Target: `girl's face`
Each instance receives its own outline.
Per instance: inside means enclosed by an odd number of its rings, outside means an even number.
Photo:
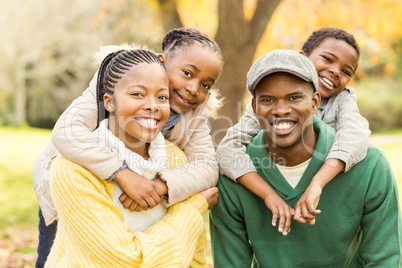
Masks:
[[[174,51],[170,54],[166,56],[165,64],[169,79],[170,103],[172,109],[180,114],[195,108],[205,101],[208,93],[218,78],[220,73],[222,63],[219,57],[216,53],[211,52],[211,49],[198,45],[193,45],[179,51]]]
[[[130,68],[115,85],[114,91],[114,95],[106,94],[104,96],[105,107],[110,112],[109,121],[109,129],[126,144],[127,148],[134,149],[139,147],[154,140],[165,124],[169,116],[170,111],[169,100],[168,78],[166,72],[163,67],[156,63],[146,64],[148,63],[141,63]]]
[[[311,54],[307,56],[313,63],[317,71],[319,80],[318,89],[321,94],[322,98],[329,98],[338,95],[347,85],[353,76],[358,64],[358,56],[356,50],[344,40],[338,40],[334,38],[327,38],[318,46],[312,50]]]

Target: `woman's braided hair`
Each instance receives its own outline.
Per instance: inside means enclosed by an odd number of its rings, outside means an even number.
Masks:
[[[157,63],[164,68],[165,67],[161,60],[157,56],[157,55],[150,51],[141,49],[134,49],[132,50],[121,50],[108,54],[101,64],[98,74],[96,92],[98,112],[98,121],[97,125],[98,127],[100,122],[109,116],[109,112],[105,108],[103,98],[104,94],[107,93],[114,94],[114,87],[119,79],[121,79],[123,74],[129,70],[132,66],[137,65],[143,63],[151,64],[152,63]]]
[[[175,51],[180,48],[186,48],[191,46],[197,44],[208,47],[215,53],[218,55],[221,61],[223,60],[222,56],[221,51],[217,43],[211,38],[205,34],[197,30],[190,28],[177,28],[179,29],[174,29],[167,33],[164,37],[162,43],[162,50],[166,57],[170,53]]]

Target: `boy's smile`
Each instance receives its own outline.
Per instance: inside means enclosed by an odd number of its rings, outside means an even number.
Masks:
[[[338,95],[346,86],[350,81],[353,76],[358,64],[358,57],[357,53],[353,47],[343,40],[338,40],[334,38],[327,38],[307,56],[313,63],[317,71],[319,82],[318,88],[322,98],[329,98]]]

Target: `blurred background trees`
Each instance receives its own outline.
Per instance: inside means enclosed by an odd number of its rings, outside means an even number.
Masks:
[[[162,36],[170,29],[183,26],[196,28],[215,38],[222,48],[225,62],[224,72],[217,85],[226,101],[219,117],[211,121],[213,129],[222,129],[214,139],[218,142],[226,129],[238,120],[244,105],[250,98],[245,89],[246,73],[254,60],[263,54],[277,48],[300,49],[304,40],[316,29],[325,26],[340,27],[354,34],[363,50],[358,71],[352,85],[358,92],[361,113],[368,118],[373,130],[386,127],[402,127],[402,95],[401,91],[402,63],[402,26],[402,5],[393,0],[213,0],[195,0],[191,1],[177,0],[85,0],[16,0],[12,1],[0,0],[0,124],[28,125],[36,127],[52,128],[58,117],[65,109],[87,86],[98,66],[92,61],[93,53],[102,45],[126,43],[134,43],[146,45],[159,53]]]

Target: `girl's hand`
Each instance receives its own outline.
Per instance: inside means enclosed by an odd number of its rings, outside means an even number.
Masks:
[[[267,195],[264,199],[264,201],[267,207],[271,210],[273,215],[272,220],[272,225],[276,227],[278,219],[279,217],[279,220],[278,231],[282,233],[285,237],[290,231],[290,229],[292,218],[293,214],[294,216],[294,211],[292,207],[291,207],[281,198],[273,191],[271,193]]]
[[[159,204],[164,197],[164,192],[160,189],[155,182],[144,177],[139,175],[128,168],[126,168],[116,173],[115,179],[120,185],[125,193],[121,195],[119,199],[122,203],[124,207],[129,209],[132,211],[138,211],[147,210]]]
[[[319,184],[312,182],[306,190],[295,206],[295,211],[294,220],[300,223],[304,224],[308,222],[312,225],[315,224],[315,217],[321,213],[321,210],[317,210],[317,208],[322,191],[322,187]]]
[[[218,200],[219,192],[217,187],[214,187],[210,188],[200,192],[199,194],[205,198],[208,204],[208,209],[212,209],[217,202]]]

